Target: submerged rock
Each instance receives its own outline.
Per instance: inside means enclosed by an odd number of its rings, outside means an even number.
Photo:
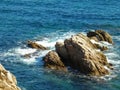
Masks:
[[[29,54],[22,55],[23,58],[31,58],[32,53],[31,55],[31,53]]]
[[[17,83],[16,79],[14,75],[8,71],[0,64],[0,90],[21,90],[17,85]]]
[[[70,66],[74,69],[76,69],[82,73],[86,74],[87,75],[91,75],[100,76],[109,74],[109,71],[105,68],[106,67],[104,66],[109,67],[109,63],[108,63],[105,55],[101,52],[96,51],[95,46],[90,40],[89,38],[81,34],[78,34],[73,36],[69,39],[67,39],[63,42],[65,43],[56,43],[56,50],[59,55],[62,59],[65,64]]]
[[[102,30],[94,30],[96,31],[91,31],[87,33],[87,36],[90,38],[95,40],[96,41],[105,41],[110,43],[113,44],[112,38],[111,38],[110,34]]]
[[[43,46],[32,41],[28,41],[27,44],[28,47],[38,49],[42,50],[46,50],[47,48]]]
[[[55,70],[65,71],[66,73],[67,69],[61,59],[55,51],[51,51],[43,58],[45,59],[43,59],[45,63],[44,65],[47,69],[48,68]]]

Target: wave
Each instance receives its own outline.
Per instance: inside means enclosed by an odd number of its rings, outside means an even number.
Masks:
[[[91,39],[90,41],[94,44],[99,44],[101,46],[105,46],[111,49],[113,48],[113,45],[109,43],[104,41],[96,42],[95,40]],[[98,49],[97,51],[99,51]]]
[[[19,60],[10,61],[13,62],[18,62],[23,63],[27,65],[34,64],[39,62],[40,64],[40,59],[41,61],[43,57],[51,50],[55,50],[55,46],[56,42],[63,42],[64,40],[65,39],[70,37],[70,36],[75,34],[76,33],[69,31],[71,32],[67,32],[63,34],[58,34],[61,32],[56,32],[56,35],[55,33],[49,34],[53,37],[43,37],[42,40],[40,40],[34,41],[37,43],[49,48],[49,50],[41,51],[43,50],[39,51],[36,49],[28,48],[30,47],[25,47],[23,48],[19,46],[20,47],[16,47],[9,50],[8,51],[1,54],[0,55],[0,56],[5,57],[9,57],[14,56]],[[28,58],[22,57],[27,54],[30,54],[30,57]]]
[[[71,32],[67,32],[65,33],[59,34],[59,31],[56,32],[51,34],[52,35],[47,38],[45,37],[46,38],[42,38],[44,39],[40,41],[36,41],[36,43],[40,44],[46,47],[48,47],[52,49],[53,49],[57,41],[58,42],[63,42],[65,38],[66,39],[70,37],[76,33],[69,31]],[[49,39],[49,37],[50,37],[50,38]]]
[[[23,55],[33,53],[37,51],[36,49],[26,48],[21,49],[23,48],[16,48],[15,51],[16,55],[17,54]]]
[[[113,39],[119,41],[120,43],[120,36],[113,36]]]
[[[112,58],[119,57],[119,55],[115,52],[109,52],[105,53],[106,56],[112,59]]]
[[[108,75],[100,77],[100,79],[102,79],[106,81],[112,80],[112,79],[117,77],[117,75],[115,74],[111,74],[113,75]]]

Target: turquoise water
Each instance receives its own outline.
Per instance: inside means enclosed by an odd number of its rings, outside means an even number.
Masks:
[[[4,65],[6,69],[10,70],[17,78],[19,86],[24,90],[68,90],[120,90],[120,53],[120,4],[119,0],[62,0],[0,0],[0,63]],[[42,51],[37,53],[37,55],[29,59],[25,59],[20,56],[28,53],[35,52],[36,50],[28,48],[24,45],[27,40],[37,40],[37,42],[42,44],[48,47],[52,50],[54,50],[54,45],[56,41],[61,41],[66,38],[67,38],[76,33],[80,32],[85,33],[90,30],[96,29],[103,29],[111,34],[113,38],[115,44],[113,46],[108,44],[107,44],[110,49],[108,51],[104,52],[108,59],[108,61],[114,64],[114,69],[111,73],[111,75],[99,78],[95,77],[88,77],[81,75],[76,75],[70,72],[69,73],[55,72],[47,70],[43,67],[43,63],[42,58],[48,51]]]

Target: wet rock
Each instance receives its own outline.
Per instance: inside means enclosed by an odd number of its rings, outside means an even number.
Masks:
[[[55,51],[51,51],[43,58],[45,59],[43,59],[45,63],[44,64],[45,67],[48,68],[55,70],[64,71],[65,71],[66,73],[67,69],[63,63],[61,59]]]
[[[33,54],[26,54],[21,57],[25,58],[31,58],[31,55]]]
[[[76,69],[82,73],[86,74],[87,75],[100,76],[109,74],[109,71],[105,68],[106,67],[104,66],[109,67],[109,65],[107,61],[106,56],[101,52],[96,51],[95,45],[91,42],[89,38],[81,34],[78,34],[73,36],[69,39],[67,39],[63,42],[65,43],[56,43],[56,50],[59,55],[62,59],[65,64],[67,61],[68,66],[69,65],[74,69]]]
[[[96,31],[91,31],[87,33],[87,35],[90,39],[94,39],[96,41],[105,41],[110,43],[113,44],[113,42],[112,38],[109,33],[106,32],[102,30],[94,30]]]
[[[17,83],[16,79],[14,75],[8,71],[0,64],[0,90],[21,90],[17,85]]]
[[[32,41],[28,41],[27,44],[28,47],[37,49],[42,50],[46,50],[47,48],[43,46]]]
[[[105,46],[101,46],[98,44],[94,44],[96,49],[100,49],[102,51],[108,50],[109,49]]]

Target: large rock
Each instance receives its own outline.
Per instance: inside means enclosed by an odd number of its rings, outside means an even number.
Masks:
[[[27,46],[31,48],[39,49],[42,50],[46,50],[47,48],[41,45],[29,40],[27,43]]]
[[[55,70],[65,71],[66,73],[67,69],[63,63],[61,59],[55,51],[51,51],[43,58],[45,59],[43,59],[45,63],[44,65],[47,69],[48,68]]]
[[[91,31],[87,33],[87,36],[90,38],[95,40],[96,41],[105,41],[110,43],[113,44],[112,38],[111,38],[110,34],[109,34],[106,32],[102,30],[94,30],[96,31]]]
[[[102,52],[98,52],[95,47],[95,45],[91,42],[89,38],[81,34],[78,34],[73,36],[69,39],[67,39],[63,42],[65,43],[58,43],[57,41],[56,46],[56,50],[59,55],[62,59],[65,64],[70,66],[75,69],[76,69],[82,73],[86,74],[87,75],[91,75],[100,76],[109,74],[109,71],[104,67],[108,67],[110,66],[108,62],[107,61],[106,57]]]
[[[8,71],[0,64],[0,90],[22,90],[17,86],[17,82],[15,76]]]

